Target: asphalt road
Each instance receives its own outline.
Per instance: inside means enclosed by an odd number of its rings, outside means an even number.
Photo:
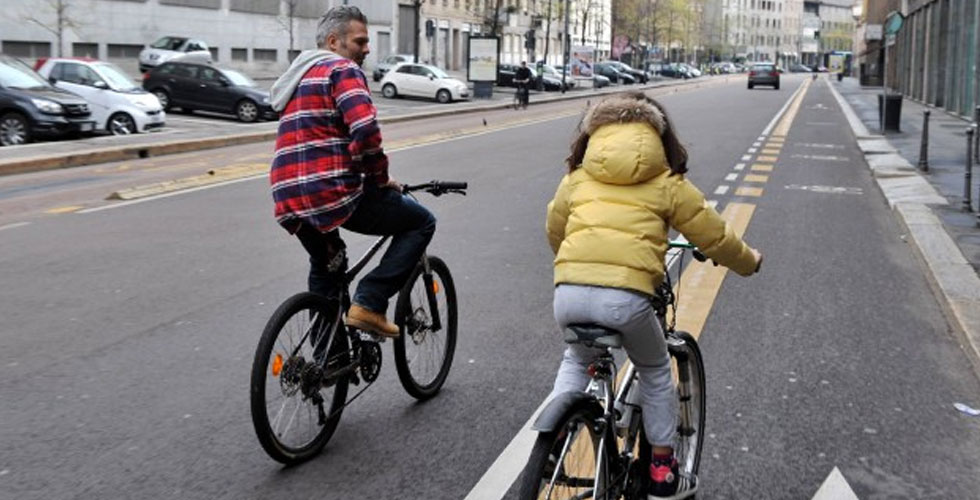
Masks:
[[[299,244],[274,224],[266,180],[256,179],[115,208],[103,196],[119,186],[184,175],[205,167],[268,160],[269,144],[196,153],[0,180],[0,413],[0,491],[12,498],[405,498],[460,499],[469,493],[549,392],[562,348],[551,317],[551,256],[543,233],[544,209],[564,170],[562,163],[583,103],[564,103],[511,112],[401,124],[386,128],[386,141],[402,144],[392,155],[392,175],[408,183],[436,179],[469,181],[470,196],[421,199],[440,219],[430,252],[444,258],[453,271],[460,299],[460,335],[455,364],[442,394],[420,405],[400,389],[388,348],[380,380],[344,413],[340,427],[322,456],[299,467],[283,468],[265,456],[254,436],[248,410],[248,376],[257,337],[276,304],[305,286],[306,258]],[[766,253],[764,273],[747,280],[728,274],[700,336],[708,377],[708,422],[700,498],[811,498],[835,466],[860,498],[976,498],[980,487],[980,421],[953,410],[954,401],[980,406],[980,384],[953,337],[897,224],[870,180],[840,112],[823,82],[807,88],[772,172],[752,171],[766,143],[758,139],[801,82],[799,78],[785,77],[782,90],[746,90],[742,81],[661,95],[690,153],[690,177],[722,210],[736,202],[754,206],[745,239]],[[371,240],[349,235],[353,254]],[[432,142],[445,131],[471,135]]]

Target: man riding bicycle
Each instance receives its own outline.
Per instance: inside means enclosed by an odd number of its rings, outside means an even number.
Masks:
[[[368,19],[356,6],[337,6],[327,11],[318,22],[316,41],[318,49],[302,52],[271,88],[272,106],[280,115],[275,155],[270,173],[276,220],[289,232],[296,235],[310,256],[309,291],[333,298],[337,296],[346,264],[345,246],[339,235],[339,227],[363,234],[394,236],[378,267],[360,280],[347,316],[347,325],[388,337],[398,337],[400,328],[385,318],[389,299],[403,286],[434,234],[436,221],[429,211],[401,192],[401,185],[388,176],[388,159],[383,150],[377,115],[361,65],[369,52]]]
[[[520,67],[515,71],[514,82],[517,87],[517,91],[521,97],[522,101],[525,106],[529,103],[529,85],[532,74],[530,68],[527,67],[526,61],[522,61]]]

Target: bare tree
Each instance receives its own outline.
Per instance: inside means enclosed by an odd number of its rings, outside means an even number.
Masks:
[[[296,28],[297,8],[301,0],[284,0],[286,11],[276,18],[284,32],[288,33],[289,39],[289,50],[288,55],[290,58],[294,50],[294,43]]]
[[[57,44],[56,57],[63,57],[64,35],[66,30],[70,29],[75,30],[80,28],[80,24],[74,16],[73,4],[77,2],[73,0],[43,0],[40,4],[39,8],[35,7],[30,13],[24,14],[23,20],[35,24],[56,36],[57,40]],[[54,14],[54,22],[46,21],[45,19],[49,13]]]

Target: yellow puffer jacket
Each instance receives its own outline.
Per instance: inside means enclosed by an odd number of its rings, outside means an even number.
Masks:
[[[550,244],[555,254],[555,284],[570,283],[630,289],[649,294],[662,282],[669,227],[675,228],[709,257],[742,275],[751,275],[756,267],[756,261],[748,246],[739,239],[711,206],[707,205],[701,192],[681,175],[671,175],[659,132],[663,127],[662,115],[653,105],[630,99],[605,100],[586,119],[585,128],[592,131],[582,165],[562,179],[554,199],[549,203],[546,228]],[[632,114],[619,112],[620,106],[646,106],[650,108]],[[609,123],[596,122],[605,116],[621,117]],[[622,121],[624,116],[641,117],[640,121]]]

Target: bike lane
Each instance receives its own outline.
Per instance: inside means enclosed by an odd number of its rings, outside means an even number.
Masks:
[[[980,466],[980,424],[954,409],[953,402],[976,402],[980,385],[951,332],[894,217],[874,185],[840,109],[822,80],[810,85],[791,121],[783,120],[748,150],[745,166],[730,173],[730,194],[718,207],[747,202],[756,206],[745,238],[766,255],[765,266],[758,277],[727,280],[707,320],[700,341],[705,358],[708,385],[707,436],[701,471],[703,495],[710,498],[811,498],[836,467],[840,472],[833,481],[845,481],[859,498],[972,498],[980,488],[975,472]]]

